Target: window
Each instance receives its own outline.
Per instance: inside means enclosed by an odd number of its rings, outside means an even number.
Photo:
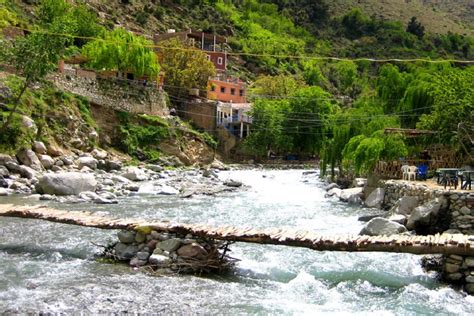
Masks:
[[[231,95],[235,95],[235,89],[233,88],[231,88]]]
[[[244,91],[245,90],[241,89],[239,91],[239,96],[242,96],[240,97],[244,96]]]
[[[211,61],[211,56],[210,55],[206,55],[208,61]]]
[[[218,65],[222,65],[223,63],[223,58],[222,57],[218,57],[217,62]]]
[[[220,92],[223,93],[227,92],[226,91],[225,87],[221,86],[220,88]]]

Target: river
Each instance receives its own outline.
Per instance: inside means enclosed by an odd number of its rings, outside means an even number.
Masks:
[[[87,313],[126,312],[130,313],[271,314],[338,314],[407,315],[474,314],[474,298],[438,282],[434,274],[425,273],[419,265],[420,256],[405,254],[323,252],[280,246],[268,246],[237,243],[231,246],[232,256],[241,260],[233,272],[224,276],[201,277],[188,275],[155,277],[123,265],[100,263],[93,258],[101,249],[94,244],[105,244],[116,239],[115,232],[25,219],[0,218],[0,313],[77,312]],[[220,177],[236,179],[249,186],[246,190],[213,197],[205,196],[186,199],[175,197],[144,195],[123,198],[118,205],[67,205],[50,202],[51,206],[73,210],[90,209],[106,215],[163,219],[175,221],[239,226],[252,225],[256,227],[287,227],[317,231],[328,234],[357,233],[363,226],[356,218],[369,212],[334,200],[324,198],[324,185],[316,175],[303,175],[303,171],[247,171],[220,172]],[[2,203],[30,204],[40,203],[29,196],[0,197]]]

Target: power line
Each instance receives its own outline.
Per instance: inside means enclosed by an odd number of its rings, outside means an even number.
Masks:
[[[269,54],[257,53],[235,52],[227,52],[227,56],[239,56],[262,57],[268,57],[280,59],[293,59],[312,60],[341,61],[358,62],[362,61],[379,63],[396,62],[406,62],[410,63],[414,62],[437,63],[444,63],[448,62],[453,63],[474,64],[474,60],[446,59],[440,59],[434,60],[423,58],[410,58],[406,59],[400,58],[385,58],[381,59],[373,58],[345,58],[330,56],[319,56],[297,55],[289,55]],[[59,36],[77,39],[96,40],[114,44],[125,44],[116,41],[112,41],[100,38],[94,37],[73,35],[64,33],[52,32],[41,30],[34,30],[15,26],[11,26],[14,28],[31,33],[36,33],[53,36]],[[128,45],[172,50],[189,51],[195,51],[198,49],[190,48],[168,47],[161,45],[151,44],[125,43]]]

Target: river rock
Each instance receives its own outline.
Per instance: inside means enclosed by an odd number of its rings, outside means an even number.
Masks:
[[[135,257],[130,260],[129,265],[132,267],[141,267],[146,265],[147,263],[147,261],[146,260],[142,260],[137,257]]]
[[[141,251],[137,253],[136,256],[139,260],[143,260],[144,261],[148,260],[148,259],[150,255],[148,252],[144,251]]]
[[[225,165],[225,164],[220,161],[216,159],[211,163],[210,168],[214,169],[223,170],[229,170],[229,167]]]
[[[118,201],[113,199],[108,199],[101,196],[99,196],[92,201],[96,204],[106,205],[111,204],[118,204]]]
[[[1,165],[0,166],[0,176],[3,177],[8,177],[10,175],[9,171],[5,166]]]
[[[181,240],[177,238],[173,238],[171,239],[166,240],[159,242],[156,246],[156,247],[164,251],[172,252],[177,250],[181,245]]]
[[[86,174],[75,172],[64,172],[66,173],[49,174],[45,174],[39,181],[37,187],[37,191],[41,193],[55,195],[76,195],[82,192],[87,191],[95,191],[97,184],[95,177],[91,174]]]
[[[203,259],[207,258],[208,254],[204,247],[196,243],[190,243],[192,244],[188,244],[181,247],[177,250],[177,254],[182,257],[190,257],[199,259]]]
[[[243,185],[242,182],[241,182],[234,180],[226,180],[223,184],[226,186],[230,187],[234,187],[237,188],[242,186]]]
[[[18,170],[21,176],[28,179],[33,179],[36,177],[37,173],[36,171],[29,167],[24,165],[22,165],[18,167]]]
[[[389,220],[400,224],[403,225],[405,224],[407,219],[406,216],[400,214],[396,214],[391,216],[387,219]]]
[[[32,146],[32,150],[33,149],[35,153],[40,154],[45,154],[47,153],[47,149],[43,142],[39,141],[35,141]]]
[[[42,165],[40,161],[34,152],[30,149],[21,149],[17,152],[16,156],[18,159],[22,164],[32,168],[35,170],[40,171],[43,169]]]
[[[15,160],[15,159],[8,155],[4,154],[1,154],[0,152],[0,165],[4,166],[7,162],[11,161],[14,162]]]
[[[93,170],[95,170],[97,167],[98,162],[95,158],[84,156],[86,157],[81,157],[77,159],[76,163],[77,163],[79,169],[82,169],[83,167],[87,167]]]
[[[119,232],[118,231],[117,236],[121,243],[128,244],[132,244],[135,240],[135,236],[134,232],[125,230],[123,230]]]
[[[53,158],[48,155],[39,155],[39,158],[42,165],[45,169],[51,169],[55,163]]]
[[[164,186],[160,188],[157,193],[159,195],[176,195],[180,192],[178,190],[170,186]]]
[[[47,154],[53,157],[58,157],[63,155],[63,152],[60,147],[53,143],[51,143],[46,146],[47,148]]]
[[[376,188],[375,190],[371,192],[364,202],[367,207],[374,208],[380,208],[384,200],[385,192],[386,191],[382,188]]]
[[[144,170],[137,167],[129,167],[125,170],[127,171],[121,175],[125,178],[132,181],[144,181],[148,179],[148,177]]]
[[[97,149],[92,150],[91,155],[95,158],[99,160],[103,160],[107,158],[108,154],[107,151],[101,149],[95,148]]]
[[[141,243],[145,242],[146,238],[146,235],[140,232],[137,232],[135,236],[135,241],[140,244]]]
[[[135,245],[130,245],[122,243],[117,243],[117,244],[114,249],[115,249],[115,255],[121,260],[125,260],[130,259],[134,257],[138,251],[138,247]]]
[[[335,183],[331,183],[327,185],[324,189],[327,191],[329,191],[335,188],[340,189],[340,187]]]
[[[8,183],[1,174],[0,177],[0,188],[8,188],[9,184]]]
[[[155,172],[161,172],[165,169],[163,167],[157,164],[148,164],[146,167],[151,170]]]
[[[459,265],[450,263],[446,263],[444,268],[445,272],[449,274],[450,273],[455,273],[459,271],[460,267]]]
[[[400,224],[381,217],[378,217],[371,220],[364,226],[359,235],[367,235],[371,236],[384,235],[389,235],[398,234],[408,231],[404,226]]]
[[[412,212],[414,208],[418,206],[419,200],[417,196],[403,196],[398,200],[390,210],[389,212],[392,214],[410,215]]]
[[[435,222],[442,204],[442,202],[437,198],[435,199],[415,208],[412,212],[408,218],[407,223],[407,228],[411,230],[419,226],[425,226]]]
[[[361,196],[363,192],[363,188],[361,187],[355,187],[357,188],[345,189],[341,191],[340,200],[345,201],[343,202],[348,202],[351,197],[355,195],[360,197]]]
[[[67,156],[63,156],[62,158],[61,156],[61,161],[63,161],[64,165],[69,166],[74,164],[74,162],[72,158]]]
[[[162,266],[167,266],[171,263],[171,259],[168,257],[164,255],[158,254],[154,254],[149,257],[148,262],[153,265]]]
[[[325,197],[335,197],[340,198],[342,191],[341,189],[337,187],[334,187],[327,192],[326,191]]]
[[[8,196],[10,192],[11,191],[3,187],[0,187],[0,196]]]

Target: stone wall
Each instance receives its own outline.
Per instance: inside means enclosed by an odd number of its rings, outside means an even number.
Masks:
[[[470,294],[474,294],[474,257],[466,257],[455,255],[450,255],[445,258],[443,264],[443,268],[442,275],[444,280],[450,283],[454,284],[458,284],[463,286],[465,291]]]
[[[399,181],[390,180],[383,182],[383,186],[385,193],[383,208],[387,209],[393,206],[401,197],[408,196],[417,196],[420,205],[436,198],[444,197],[448,202],[448,212],[451,218],[450,229],[456,229],[460,231],[464,234],[474,235],[474,192],[458,191],[452,191],[430,188],[425,185],[417,183],[412,183],[405,181]]]
[[[94,78],[92,75],[75,75],[65,71],[64,74],[55,74],[52,79],[57,87],[64,90],[86,98],[92,103],[119,111],[162,116],[170,114],[166,103],[166,97],[164,92],[154,86],[147,87],[136,82],[118,81],[111,78],[107,79]]]

